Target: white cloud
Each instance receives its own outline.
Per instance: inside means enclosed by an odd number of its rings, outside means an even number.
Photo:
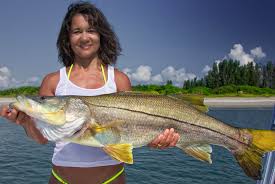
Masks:
[[[153,84],[165,84],[168,80],[172,81],[174,85],[178,86],[182,86],[184,81],[190,79],[192,79],[196,77],[196,75],[192,73],[187,73],[185,69],[181,68],[177,70],[173,67],[169,66],[163,69],[160,73],[153,76],[152,75],[152,68],[149,66],[140,65],[136,70],[137,71],[132,72],[132,70],[128,68],[126,68],[122,70],[132,81],[132,82],[136,82],[140,83],[140,82],[148,84],[150,83]]]
[[[250,51],[251,55],[255,58],[261,59],[267,56],[266,55],[264,52],[263,52],[261,47],[257,47],[255,48]]]
[[[11,74],[10,70],[6,67],[4,66],[5,67],[0,67],[0,75],[4,76],[5,75],[6,76],[10,76]]]
[[[208,73],[211,69],[212,68],[208,65],[205,65],[202,71],[202,72],[204,75],[208,74]]]
[[[36,85],[36,86],[40,84],[40,78],[38,77],[31,77],[25,80],[19,80],[15,79],[12,75],[12,73],[9,68],[5,67],[7,66],[4,66],[0,67],[0,89],[4,89],[17,87],[31,85]]]
[[[173,68],[175,67],[169,66],[167,67],[161,71],[161,76],[163,77],[164,81],[170,80],[172,81],[176,81],[176,70]]]
[[[162,76],[160,74],[156,74],[158,75],[153,76],[151,80],[152,80],[153,83],[159,84],[163,82],[164,82]]]
[[[266,55],[263,51],[261,47],[257,47],[253,49],[250,50],[250,54],[245,52],[243,46],[240,44],[234,44],[232,49],[231,49],[229,54],[227,55],[229,56],[224,56],[223,59],[219,59],[215,61],[218,65],[222,60],[227,59],[237,60],[240,61],[240,65],[244,65],[249,63],[251,62],[255,64],[255,60],[264,58]]]
[[[185,69],[186,68],[181,68],[177,70],[173,67],[171,66],[169,66],[167,67],[161,71],[161,75],[163,79],[163,82],[170,80],[172,81],[174,85],[178,86],[182,86],[184,81],[189,79],[193,79],[197,76],[195,74],[191,73],[187,73]]]
[[[40,81],[40,78],[34,76],[29,78],[26,80],[26,83],[35,83]]]
[[[14,80],[11,76],[11,73],[9,69],[7,67],[3,66],[4,67],[0,67],[0,88],[8,88],[11,84],[11,83],[15,82],[15,78]]]
[[[254,59],[253,56],[248,54],[244,52],[243,46],[240,44],[235,44],[228,55],[230,59],[236,60],[240,61],[240,65],[244,65],[249,63],[252,62],[254,63]]]
[[[138,82],[149,82],[151,78],[151,71],[152,71],[151,67],[142,65],[138,67],[135,72],[130,74],[130,78],[133,80],[137,81]],[[128,71],[130,71],[129,69]]]

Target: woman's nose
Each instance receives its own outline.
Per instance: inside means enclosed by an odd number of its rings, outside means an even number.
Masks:
[[[88,40],[89,37],[87,32],[85,31],[84,30],[81,34],[81,40],[85,40],[83,41]]]

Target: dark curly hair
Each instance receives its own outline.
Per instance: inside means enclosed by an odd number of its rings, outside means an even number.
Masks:
[[[69,6],[61,27],[57,41],[58,57],[60,62],[65,66],[70,66],[74,61],[74,53],[71,48],[69,36],[71,28],[71,24],[73,16],[77,14],[81,14],[87,17],[89,24],[99,33],[100,37],[100,47],[98,53],[99,59],[105,64],[115,64],[117,59],[121,52],[121,48],[117,37],[107,20],[103,13],[92,4],[88,2],[77,2],[79,3],[74,3]]]

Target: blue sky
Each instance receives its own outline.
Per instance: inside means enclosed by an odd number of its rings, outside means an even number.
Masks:
[[[123,55],[119,57],[117,67],[126,73],[130,78],[133,84],[164,83],[168,80],[172,80],[176,85],[181,86],[184,80],[195,77],[202,77],[213,63],[224,58],[240,59],[243,64],[250,62],[264,62],[270,60],[275,61],[275,26],[274,22],[275,12],[275,0],[263,0],[259,1],[253,0],[174,0],[94,0],[93,3],[104,13],[119,37],[123,51]],[[0,38],[0,88],[4,88],[30,84],[38,85],[45,74],[58,70],[62,66],[57,62],[56,40],[60,26],[69,4],[76,1],[54,0],[43,1],[31,0],[1,1],[0,12],[1,31]]]

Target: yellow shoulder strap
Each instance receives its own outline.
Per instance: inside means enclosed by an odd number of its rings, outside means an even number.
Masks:
[[[105,84],[107,82],[105,73],[103,65],[101,63],[101,68],[104,80]],[[68,80],[70,77],[73,66],[73,63],[70,67],[68,74]]]
[[[103,65],[101,63],[101,68],[103,76],[105,83],[107,82],[105,73]]]
[[[73,63],[70,67],[68,74],[68,78],[69,80],[70,76],[73,66]]]

